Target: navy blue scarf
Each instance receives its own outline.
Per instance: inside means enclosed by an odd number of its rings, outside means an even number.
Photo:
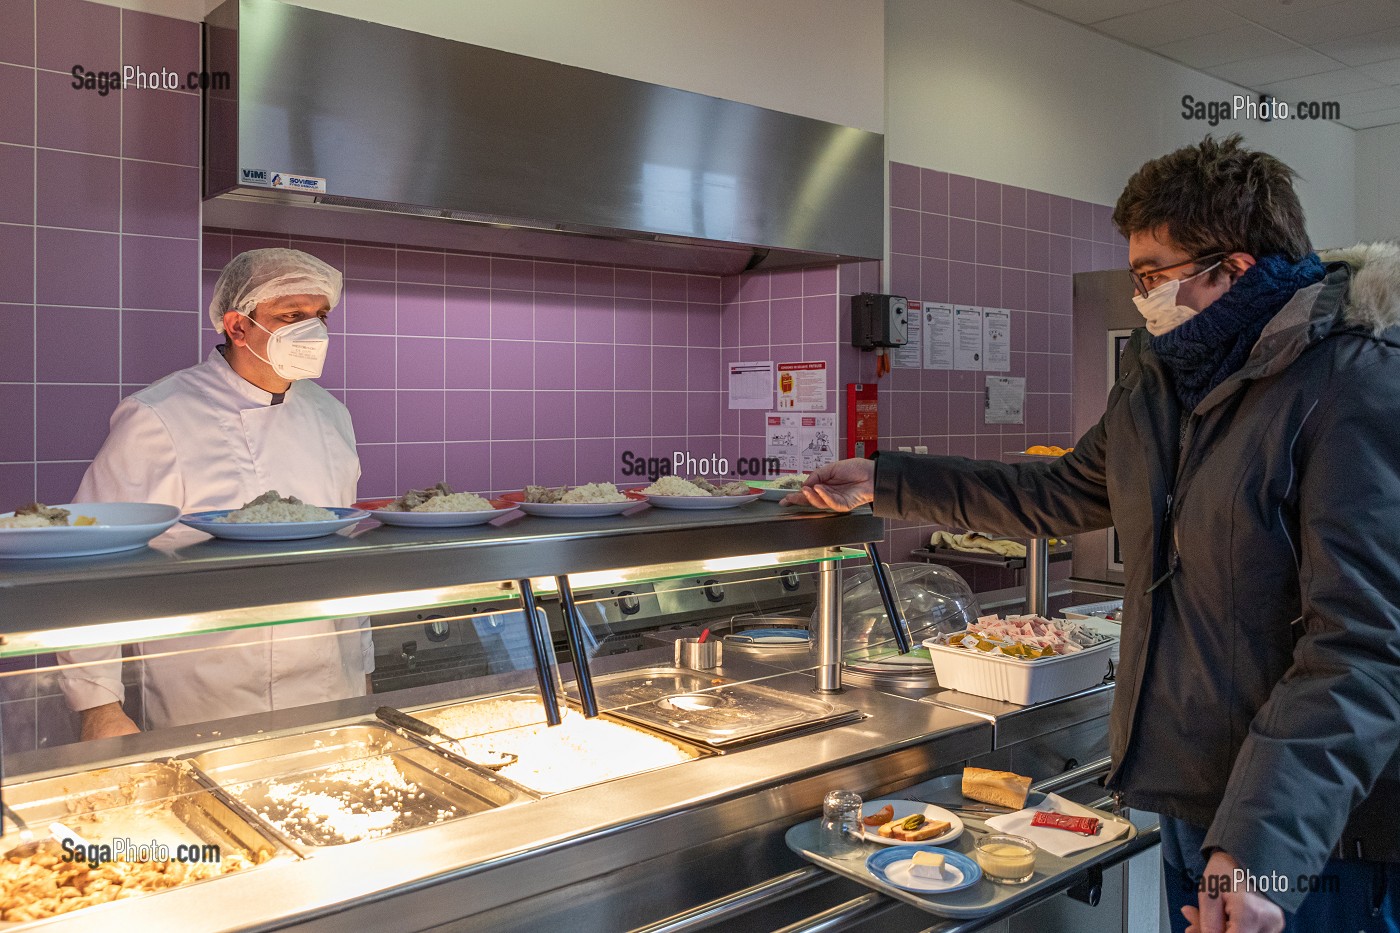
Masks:
[[[1311,252],[1296,264],[1279,254],[1264,257],[1242,275],[1227,292],[1205,309],[1169,332],[1152,338],[1151,346],[1172,374],[1174,389],[1184,409],[1190,412],[1217,386],[1243,366],[1266,325],[1299,290],[1322,279],[1325,270],[1316,254]]]

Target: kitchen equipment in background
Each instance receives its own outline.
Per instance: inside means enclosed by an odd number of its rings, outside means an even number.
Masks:
[[[934,688],[938,684],[928,649],[921,647],[902,655],[894,643],[884,607],[869,568],[847,573],[844,588],[842,653],[843,679],[855,685]],[[966,581],[949,568],[931,564],[907,563],[890,565],[889,575],[916,645],[933,636],[962,631],[980,615],[978,603]]]
[[[268,0],[227,0],[205,17],[206,69],[232,75],[229,88],[205,93],[204,225],[652,268],[707,274],[732,274],[758,267],[823,264],[842,259],[880,259],[883,253],[885,166],[882,134]]]
[[[847,391],[846,458],[862,457],[870,458],[878,449],[878,383],[849,383],[845,386]]]
[[[600,705],[617,717],[649,729],[715,748],[753,743],[796,732],[820,729],[863,718],[860,710],[819,698],[795,694],[758,683],[744,683],[673,667],[654,667],[598,677],[595,683]]]
[[[723,643],[719,640],[706,640],[702,634],[702,638],[682,638],[675,641],[674,658],[676,666],[696,670],[708,670],[721,665],[723,656]]]
[[[1119,378],[1119,360],[1133,330],[1143,323],[1132,301],[1134,288],[1128,270],[1077,273],[1073,278],[1073,436],[1080,437],[1097,423],[1104,413],[1109,391]],[[1120,595],[1124,578],[1121,556],[1115,532],[1111,529],[1074,535],[1071,573],[1074,580],[1099,584],[1105,595]]]
[[[901,347],[908,343],[908,303],[906,297],[876,293],[862,293],[851,297],[851,346],[867,351],[879,347]]]

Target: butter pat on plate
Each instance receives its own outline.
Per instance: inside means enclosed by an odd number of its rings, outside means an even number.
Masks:
[[[916,878],[934,881],[941,881],[945,879],[945,857],[941,854],[924,851],[918,851],[913,854],[910,875]]]

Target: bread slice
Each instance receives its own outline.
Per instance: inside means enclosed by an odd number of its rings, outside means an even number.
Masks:
[[[893,832],[893,838],[902,842],[910,842],[925,841],[940,836],[951,828],[951,823],[944,821],[928,820],[914,830],[904,830],[897,827]]]
[[[1018,810],[1025,806],[1031,783],[1031,778],[1010,772],[968,767],[964,769],[962,781],[962,794],[970,799]]]

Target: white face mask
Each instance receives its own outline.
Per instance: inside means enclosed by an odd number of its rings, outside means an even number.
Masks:
[[[1167,333],[1197,314],[1197,310],[1177,303],[1177,294],[1181,285],[1209,272],[1222,263],[1218,262],[1200,272],[1184,279],[1168,280],[1142,296],[1134,295],[1134,303],[1146,322],[1147,330],[1155,336]]]
[[[325,323],[320,318],[313,318],[284,326],[275,331],[270,330],[249,316],[249,321],[269,334],[267,359],[248,348],[257,357],[270,365],[280,377],[293,381],[305,378],[316,378],[321,375],[328,350],[329,336]]]

